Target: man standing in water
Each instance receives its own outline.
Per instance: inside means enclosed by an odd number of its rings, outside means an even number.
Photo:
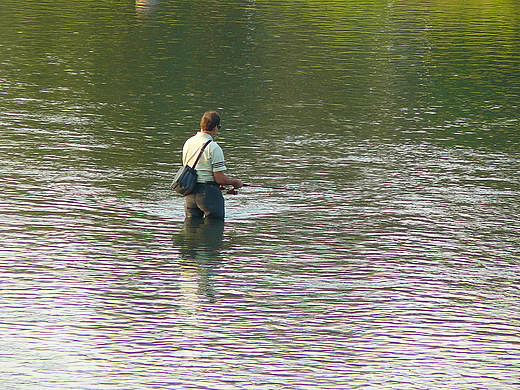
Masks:
[[[209,142],[195,168],[198,174],[198,180],[194,191],[185,197],[185,208],[186,218],[199,218],[224,219],[225,215],[224,199],[219,185],[231,185],[235,188],[240,188],[244,185],[240,180],[231,178],[223,173],[226,169],[223,152],[220,146],[215,142]],[[213,137],[221,127],[220,122],[220,117],[216,111],[207,111],[203,116],[200,122],[200,126],[201,130],[195,135],[186,141],[183,148],[183,165],[186,165],[195,160],[202,147],[209,141],[213,141]]]

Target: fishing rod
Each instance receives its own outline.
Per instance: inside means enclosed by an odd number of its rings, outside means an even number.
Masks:
[[[273,186],[258,185],[248,184],[243,184],[243,187],[253,187],[269,189],[274,189],[290,191],[295,191],[299,192],[299,191],[303,192],[307,192],[311,190],[298,189],[285,187]]]
[[[243,187],[251,187],[269,189],[273,189],[286,191],[299,192],[306,192],[319,193],[319,191],[302,189],[293,188],[276,186],[257,185],[251,184],[245,184],[244,182]],[[235,195],[238,194],[237,189],[233,188],[229,190],[226,193]]]

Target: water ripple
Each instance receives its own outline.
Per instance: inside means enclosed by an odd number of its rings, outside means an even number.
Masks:
[[[0,241],[0,344],[4,379],[12,390],[47,389],[347,389],[515,389],[519,387],[520,343],[519,299],[520,195],[516,93],[515,12],[504,4],[498,13],[491,5],[411,3],[406,7],[348,2],[299,2],[298,8],[251,1],[195,12],[190,2],[89,3],[63,6],[28,1],[21,5],[4,4],[2,46],[9,54],[0,67],[2,143],[0,147]],[[226,224],[184,223],[183,199],[167,189],[184,141],[198,127],[197,113],[216,100],[225,120],[217,141],[224,147],[230,171],[250,183],[285,189],[245,187],[235,196],[226,196]]]

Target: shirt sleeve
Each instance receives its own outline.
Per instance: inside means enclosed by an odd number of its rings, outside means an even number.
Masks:
[[[217,172],[226,170],[224,155],[222,149],[216,144],[214,145],[217,147],[212,148],[211,151],[211,164],[212,170],[213,172]]]

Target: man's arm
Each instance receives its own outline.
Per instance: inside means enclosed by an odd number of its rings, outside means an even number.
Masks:
[[[225,175],[223,171],[218,171],[220,172],[213,172],[213,175],[216,182],[221,185],[231,185],[235,188],[240,188],[243,186],[243,182],[238,179],[233,179]]]

